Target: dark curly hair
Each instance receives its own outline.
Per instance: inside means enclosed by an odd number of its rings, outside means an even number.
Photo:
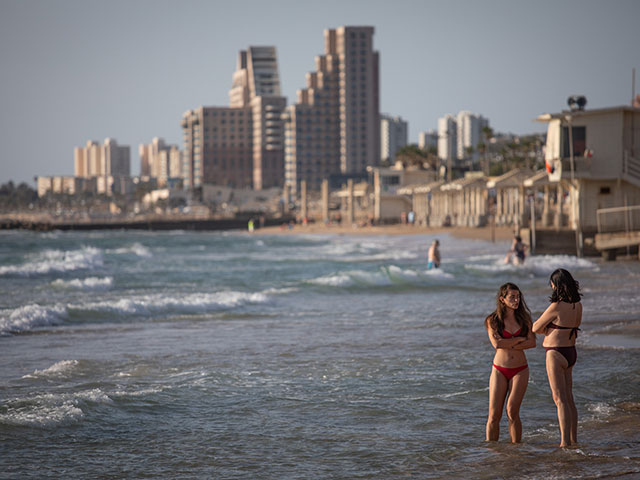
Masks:
[[[504,319],[507,308],[501,300],[507,295],[508,290],[515,290],[519,292],[520,298],[518,308],[514,311],[515,318],[520,328],[520,334],[517,336],[527,337],[531,326],[531,313],[525,302],[523,295],[518,286],[512,283],[505,283],[500,288],[496,297],[496,310],[486,317],[485,322],[485,326],[487,329],[491,328],[497,332],[502,337],[505,326]]]
[[[580,290],[579,284],[567,270],[561,268],[556,270],[551,274],[549,282],[553,289],[550,299],[551,302],[560,302],[575,303],[580,302],[582,295],[579,290]]]

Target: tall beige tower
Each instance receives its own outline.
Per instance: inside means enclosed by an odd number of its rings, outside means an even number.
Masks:
[[[181,123],[185,141],[183,170],[185,175],[185,185],[189,188],[195,188],[205,183],[259,189],[281,186],[284,180],[284,131],[282,114],[286,106],[286,99],[281,94],[276,48],[271,46],[254,46],[240,52],[229,95],[230,107],[202,107],[186,112]]]
[[[306,88],[298,91],[297,103],[288,107],[285,117],[285,181],[294,191],[298,189],[301,180],[307,180],[310,189],[319,190],[323,179],[331,176],[356,177],[365,175],[367,167],[379,165],[380,153],[379,77],[379,54],[373,50],[373,40],[374,28],[366,26],[346,26],[324,31],[325,54],[316,58],[316,71],[308,74],[306,80]]]

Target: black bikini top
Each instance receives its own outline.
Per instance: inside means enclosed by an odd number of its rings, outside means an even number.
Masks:
[[[578,331],[580,331],[580,327],[567,327],[555,325],[554,323],[549,323],[546,328],[554,329],[567,330],[571,330],[569,337],[570,340],[575,334],[576,339],[577,337]]]

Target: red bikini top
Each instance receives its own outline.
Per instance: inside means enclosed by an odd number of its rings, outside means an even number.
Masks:
[[[517,336],[521,333],[521,329],[520,329],[513,333],[511,333],[507,330],[503,330],[502,337],[506,339],[508,338],[512,338]]]

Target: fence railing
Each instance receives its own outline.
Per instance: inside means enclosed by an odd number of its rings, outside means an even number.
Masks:
[[[628,232],[640,230],[640,205],[633,206],[605,208],[596,210],[597,218],[597,227],[598,233],[605,233]]]

